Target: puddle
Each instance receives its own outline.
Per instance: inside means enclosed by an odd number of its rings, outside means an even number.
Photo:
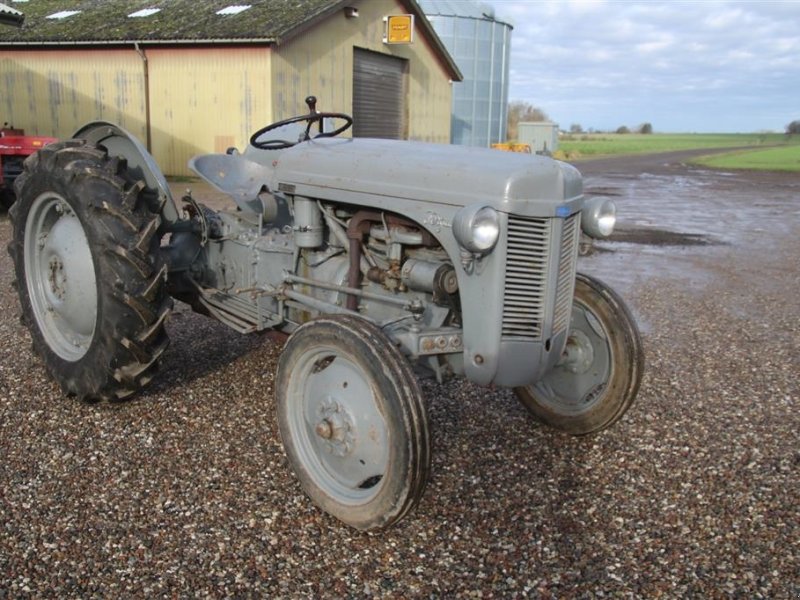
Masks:
[[[677,165],[652,164],[638,172],[614,172],[584,175],[584,188],[588,196],[601,195],[612,197],[617,206],[618,228],[610,239],[595,243],[595,252],[580,259],[579,269],[598,276],[622,291],[651,277],[668,278],[703,287],[716,276],[714,265],[716,260],[736,260],[752,252],[768,252],[779,247],[781,238],[792,233],[800,220],[800,175],[720,172]]]
[[[711,237],[704,234],[688,233],[682,233],[654,228],[642,228],[636,229],[630,228],[619,228],[612,235],[609,241],[611,244],[618,243],[641,244],[659,246],[705,246],[717,243]]]

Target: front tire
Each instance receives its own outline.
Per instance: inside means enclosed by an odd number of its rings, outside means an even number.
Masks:
[[[390,526],[407,514],[420,500],[430,472],[430,441],[427,412],[418,383],[406,359],[379,329],[362,319],[348,315],[322,318],[306,323],[293,333],[281,354],[277,370],[276,397],[279,428],[288,459],[304,490],[319,507],[350,526],[363,530]]]
[[[88,401],[125,399],[149,383],[169,342],[163,326],[173,304],[165,289],[167,268],[160,255],[160,219],[143,183],[130,176],[125,160],[109,157],[106,150],[77,139],[49,145],[26,161],[24,173],[16,180],[17,201],[9,211],[15,228],[9,250],[14,262],[23,320],[31,332],[34,350],[41,356],[48,371],[66,393]]]
[[[577,274],[569,336],[562,360],[537,383],[514,389],[518,399],[536,418],[549,425],[575,435],[590,434],[609,427],[624,415],[637,395],[644,369],[644,355],[640,335],[634,319],[622,299],[610,288],[600,281],[586,275]]]

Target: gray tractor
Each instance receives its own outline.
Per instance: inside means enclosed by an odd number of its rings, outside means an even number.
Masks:
[[[575,272],[581,231],[593,237],[609,235],[615,221],[613,204],[601,197],[586,201],[577,169],[549,158],[483,149],[399,141],[339,137],[353,122],[346,114],[317,112],[310,96],[308,113],[264,127],[253,135],[245,151],[197,156],[189,164],[203,179],[232,197],[237,210],[212,211],[188,194],[178,206],[160,170],[138,140],[112,123],[95,122],[28,158],[15,186],[18,200],[11,211],[15,231],[9,249],[14,262],[23,319],[30,330],[34,349],[66,394],[88,401],[113,401],[131,397],[151,380],[168,345],[165,325],[175,297],[243,334],[274,329],[289,335],[277,366],[275,393],[278,424],[287,457],[302,487],[319,507],[353,527],[366,530],[392,525],[419,502],[430,473],[430,428],[417,376],[464,377],[478,384],[509,387],[537,420],[576,435],[601,431],[622,417],[637,394],[645,362],[636,322],[618,295],[598,280]]]

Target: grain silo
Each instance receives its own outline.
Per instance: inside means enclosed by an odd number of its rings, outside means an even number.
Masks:
[[[464,77],[462,82],[453,84],[453,106],[451,130],[451,142],[455,144],[487,147],[491,144],[505,142],[506,138],[510,49],[512,26],[496,17],[493,7],[487,4],[463,0],[419,0],[418,2]]]

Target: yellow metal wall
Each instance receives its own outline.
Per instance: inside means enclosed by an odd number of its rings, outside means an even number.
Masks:
[[[96,49],[92,50],[26,50],[0,51],[0,80],[3,88],[0,92],[0,122],[9,122],[31,134],[68,138],[81,126],[90,121],[101,119],[116,123],[145,140],[145,108],[143,63],[133,48],[125,50]]]
[[[169,175],[190,174],[186,164],[193,155],[212,152],[223,152],[232,145],[243,151],[252,132],[272,121],[270,89],[270,50],[266,47],[234,47],[219,46],[204,48],[148,48],[146,52],[149,67],[152,152],[162,170]]]
[[[186,162],[196,154],[225,151],[231,145],[243,150],[252,132],[271,122],[307,111],[303,99],[311,93],[319,98],[318,109],[352,113],[353,47],[358,47],[408,59],[408,122],[410,139],[448,143],[450,138],[451,86],[448,73],[426,40],[416,31],[413,45],[383,45],[383,16],[405,12],[397,0],[353,0],[360,17],[348,20],[342,10],[281,46],[146,47],[147,66],[134,47],[111,50],[100,46],[88,49],[41,48],[0,51],[0,123],[7,121],[34,134],[67,137],[87,122],[100,119],[118,123],[145,143],[147,136],[146,70],[149,74],[151,152],[166,175],[190,175]]]
[[[452,99],[452,88],[447,72],[417,27],[413,43],[409,45],[383,45],[383,17],[392,14],[402,14],[406,11],[396,0],[367,0],[354,2],[350,5],[358,8],[359,17],[347,19],[342,10],[285,44],[274,48],[273,56],[272,95],[275,120],[306,112],[304,98],[311,94],[318,96],[318,110],[352,113],[353,66],[353,48],[357,47],[409,59],[408,100],[409,139],[416,140],[449,143]]]

